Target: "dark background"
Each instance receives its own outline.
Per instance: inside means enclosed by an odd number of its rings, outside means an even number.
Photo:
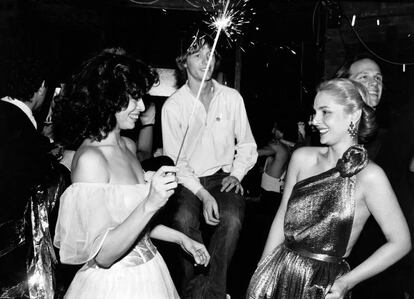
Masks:
[[[257,12],[250,19],[250,24],[243,28],[243,35],[229,45],[222,35],[218,44],[222,59],[219,69],[228,85],[238,87],[244,99],[254,135],[259,145],[266,142],[274,121],[284,119],[294,124],[299,120],[307,120],[310,114],[316,85],[321,81],[332,76],[344,60],[362,52],[372,52],[384,73],[384,96],[378,112],[391,123],[413,101],[414,73],[414,45],[414,3],[410,1],[382,1],[250,0],[248,4]],[[56,85],[67,80],[83,61],[106,47],[120,46],[155,67],[175,68],[175,58],[185,46],[189,38],[207,17],[200,7],[206,0],[144,0],[135,2],[124,0],[0,0],[0,96],[5,96],[2,92],[2,83],[8,72],[2,66],[21,57],[33,57],[43,60],[51,70],[50,85]],[[269,225],[272,219],[256,217],[245,221],[251,227],[251,234],[244,234],[241,238],[239,247],[247,250],[236,253],[230,273],[232,280],[229,287],[233,294],[242,293],[247,284],[252,272],[261,253]],[[159,112],[165,97],[153,97]],[[156,147],[161,146],[158,120],[156,135]],[[356,15],[356,22],[353,28],[349,21]],[[404,73],[402,63],[407,63]]]
[[[287,119],[293,123],[299,120],[307,120],[310,114],[316,85],[322,80],[331,76],[347,57],[351,57],[358,53],[372,51],[383,59],[377,59],[385,76],[384,109],[397,115],[412,98],[413,67],[408,64],[404,73],[400,63],[414,62],[414,5],[409,1],[394,1],[376,2],[372,1],[250,0],[247,5],[257,13],[248,17],[251,22],[242,28],[243,35],[229,45],[222,34],[219,43],[219,49],[223,57],[219,69],[228,85],[235,86],[235,77],[239,78],[239,89],[244,98],[255,137],[260,145],[266,141],[274,120]],[[0,63],[23,56],[32,56],[43,60],[50,66],[52,73],[52,84],[63,82],[78,68],[81,62],[105,47],[120,46],[155,67],[175,68],[175,58],[196,29],[202,27],[202,21],[208,19],[202,7],[209,8],[207,0],[148,1],[108,0],[0,0]],[[356,25],[352,28],[348,21],[356,14]],[[0,83],[8,72],[3,70],[0,74]],[[157,98],[158,106],[162,104],[163,98]],[[380,19],[380,26],[375,22]]]

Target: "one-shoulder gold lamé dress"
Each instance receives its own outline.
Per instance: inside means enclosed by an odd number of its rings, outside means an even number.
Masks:
[[[247,299],[269,298],[288,299],[317,299],[325,297],[336,278],[348,272],[350,268],[343,258],[345,254],[353,224],[355,205],[354,197],[356,174],[368,164],[367,152],[361,145],[354,145],[347,150],[334,168],[298,182],[293,188],[291,196],[288,202],[284,223],[285,242],[277,247],[260,262],[251,280],[247,293]]]

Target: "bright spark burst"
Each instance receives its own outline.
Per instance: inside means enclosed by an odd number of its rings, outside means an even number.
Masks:
[[[238,36],[242,35],[243,27],[250,22],[249,16],[255,14],[253,8],[248,8],[248,4],[249,0],[230,1],[230,0],[211,0],[207,1],[211,4],[211,10],[204,9],[208,15],[209,19],[206,23],[207,23],[210,29],[220,32],[222,30],[230,41],[234,41]]]

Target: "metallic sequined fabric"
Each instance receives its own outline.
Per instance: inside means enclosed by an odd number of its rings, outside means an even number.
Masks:
[[[55,298],[55,272],[54,268],[57,262],[50,232],[50,214],[57,204],[58,200],[68,184],[69,178],[60,170],[64,167],[55,162],[51,162],[48,176],[44,178],[44,183],[33,186],[24,215],[21,219],[3,224],[0,224],[0,235],[3,239],[0,248],[0,258],[7,258],[7,254],[23,246],[28,247],[26,255],[20,258],[26,259],[27,269],[27,276],[21,281],[17,281],[12,285],[0,289],[0,298],[24,298],[51,299]]]
[[[251,280],[247,294],[247,298],[252,299],[267,298],[290,299],[317,299],[325,297],[336,278],[349,271],[349,265],[341,258],[345,254],[353,223],[355,204],[354,200],[355,180],[355,175],[367,165],[368,161],[366,150],[362,146],[354,145],[347,150],[334,168],[301,181],[294,186],[287,207],[284,224],[285,242],[278,247],[261,261]],[[321,259],[312,258],[316,253]],[[335,258],[339,262],[332,262]]]

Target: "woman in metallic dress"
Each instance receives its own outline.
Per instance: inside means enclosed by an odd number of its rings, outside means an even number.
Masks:
[[[315,114],[313,124],[319,132],[323,147],[304,147],[296,150],[292,156],[288,169],[282,202],[271,227],[262,257],[252,278],[247,293],[248,299],[265,298],[305,299],[321,298],[332,299],[349,297],[351,289],[360,282],[383,271],[404,256],[411,248],[408,227],[394,193],[386,176],[380,167],[368,159],[366,150],[357,142],[366,140],[375,131],[374,111],[364,103],[368,93],[361,84],[347,79],[335,79],[321,84],[314,101]],[[348,256],[366,221],[371,213],[379,224],[386,238],[387,242],[356,268],[350,270],[344,258]]]

